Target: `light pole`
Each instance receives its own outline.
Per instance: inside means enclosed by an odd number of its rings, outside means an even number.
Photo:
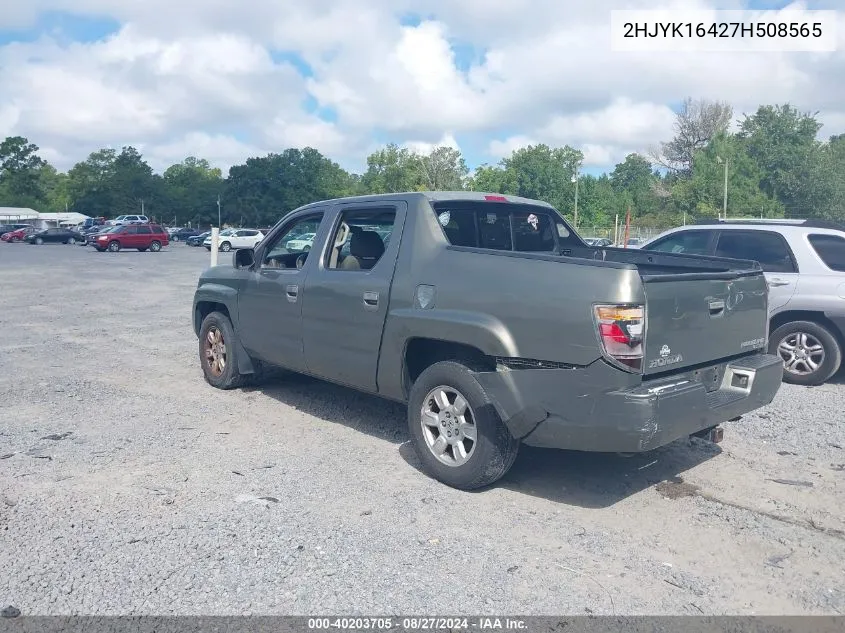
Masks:
[[[221,228],[221,205],[219,193],[217,197],[218,217],[218,228]]]
[[[575,190],[574,213],[574,228],[577,229],[578,223],[578,184],[579,176],[577,171],[571,176],[571,182],[575,184]]]
[[[716,159],[719,164],[724,164],[724,179],[723,202],[723,219],[727,220],[727,206],[728,184],[728,171],[729,159],[723,159],[719,156],[717,156]]]

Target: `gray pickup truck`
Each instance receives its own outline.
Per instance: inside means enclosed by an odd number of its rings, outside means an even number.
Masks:
[[[782,382],[783,361],[768,353],[767,284],[759,263],[752,261],[588,246],[551,205],[523,198],[468,192],[427,192],[346,198],[308,204],[286,215],[254,249],[237,249],[230,264],[213,267],[201,274],[193,303],[193,321],[204,378],[213,386],[228,390],[258,376],[267,366],[282,367],[407,404],[410,437],[425,471],[443,483],[461,489],[475,489],[499,480],[513,464],[519,445],[604,452],[643,452],[691,435],[721,439],[721,424],[770,403]],[[305,250],[300,235],[314,233]]]

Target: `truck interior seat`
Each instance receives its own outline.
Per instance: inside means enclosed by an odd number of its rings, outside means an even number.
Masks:
[[[344,258],[341,264],[340,268],[346,270],[366,270],[371,269],[383,254],[385,250],[384,243],[380,235],[374,231],[356,231],[352,233],[350,241],[350,255]]]

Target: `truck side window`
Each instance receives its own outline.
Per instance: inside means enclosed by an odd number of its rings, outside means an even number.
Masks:
[[[394,208],[375,208],[373,209],[357,209],[343,212],[336,230],[330,241],[331,248],[327,255],[326,269],[343,271],[370,270],[376,265],[383,255],[395,224],[396,213]]]
[[[264,251],[260,266],[264,268],[281,268],[296,269],[296,260],[301,254],[309,252],[312,246],[313,236],[317,233],[323,218],[323,212],[296,219],[289,227],[284,230],[270,242]],[[307,234],[311,234],[311,240],[300,239]]]
[[[758,261],[765,272],[777,272],[786,273],[797,272],[789,247],[783,237],[779,234],[766,231],[752,231],[733,230],[721,232],[715,254],[720,257],[753,260]]]

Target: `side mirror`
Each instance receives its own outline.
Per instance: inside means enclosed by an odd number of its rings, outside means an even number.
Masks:
[[[234,267],[239,269],[246,268],[251,268],[255,262],[255,254],[253,248],[243,248],[235,251],[233,258],[233,263]]]

